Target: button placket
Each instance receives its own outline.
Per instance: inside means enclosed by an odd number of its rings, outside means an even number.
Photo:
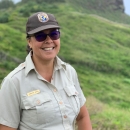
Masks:
[[[65,130],[69,130],[71,128],[68,117],[65,111],[66,111],[66,108],[62,99],[57,89],[55,88],[57,87],[52,86],[54,87],[50,86],[51,89],[55,97],[58,102],[59,107],[60,109],[63,122],[63,127],[64,125]]]
[[[63,123],[65,130],[69,130],[70,129],[70,125],[68,117],[65,112],[66,110],[64,103],[62,101],[58,101],[61,102],[59,104],[62,116],[63,122]]]

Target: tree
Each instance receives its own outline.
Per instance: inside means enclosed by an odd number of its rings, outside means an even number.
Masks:
[[[15,5],[12,0],[1,0],[0,3],[0,9],[5,9],[11,7],[15,7]]]

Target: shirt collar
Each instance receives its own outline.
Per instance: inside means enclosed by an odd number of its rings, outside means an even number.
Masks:
[[[54,69],[56,70],[64,68],[65,70],[66,68],[66,63],[61,60],[58,56],[56,56],[55,61],[55,65]]]
[[[31,56],[32,58],[32,52],[30,52],[27,56],[25,62],[26,67],[25,68],[25,75],[27,76],[30,71],[32,70],[36,70],[33,62]],[[64,69],[66,70],[66,63],[61,60],[57,55],[55,58],[54,70],[58,70],[63,68]]]
[[[30,52],[27,56],[25,62],[26,65],[25,70],[25,74],[27,77],[27,75],[33,68],[35,71],[35,67],[31,57],[32,57],[32,52]]]

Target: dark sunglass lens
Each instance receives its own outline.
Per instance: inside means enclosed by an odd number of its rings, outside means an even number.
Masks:
[[[51,36],[49,37],[53,40],[56,40],[60,38],[60,32],[58,31],[52,31],[49,36]]]
[[[39,42],[41,42],[45,40],[47,36],[47,35],[42,32],[38,32],[40,33],[36,33],[35,36],[36,40]]]

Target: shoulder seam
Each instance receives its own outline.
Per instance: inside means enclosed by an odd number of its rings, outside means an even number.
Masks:
[[[13,76],[24,68],[25,68],[25,63],[22,63],[11,72],[5,77],[7,78],[12,78]]]

